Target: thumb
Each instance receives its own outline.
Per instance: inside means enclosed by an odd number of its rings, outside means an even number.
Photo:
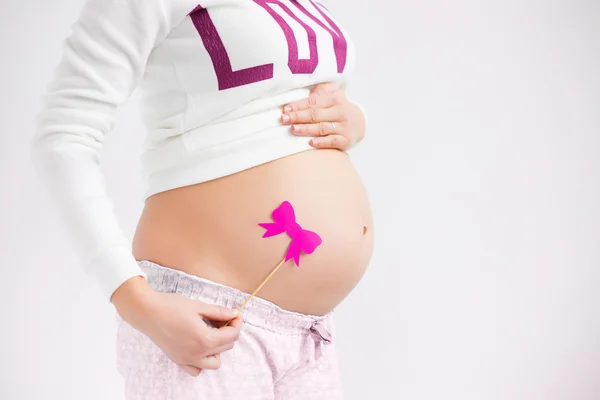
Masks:
[[[311,93],[316,93],[320,95],[326,95],[326,94],[335,92],[338,88],[335,84],[328,82],[324,83],[322,83],[317,85],[312,89]]]
[[[213,305],[199,302],[198,313],[204,317],[210,320],[217,321],[228,321],[234,318],[238,315],[238,310],[225,307],[217,305]]]

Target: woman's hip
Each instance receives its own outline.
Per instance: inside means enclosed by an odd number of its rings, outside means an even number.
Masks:
[[[129,325],[117,315],[116,363],[118,371],[124,379],[127,400],[176,400],[226,398],[237,399],[294,399],[295,388],[302,387],[311,392],[309,398],[341,400],[342,394],[334,342],[335,334],[332,313],[322,316],[308,315],[285,310],[263,299],[253,298],[242,311],[242,329],[233,349],[220,354],[221,366],[218,370],[203,370],[198,377],[191,376],[176,364],[149,338]],[[236,289],[145,260],[137,262],[147,275],[150,286],[161,293],[176,293],[191,299],[232,308],[240,306],[250,295]],[[249,381],[253,383],[249,386],[244,383]]]

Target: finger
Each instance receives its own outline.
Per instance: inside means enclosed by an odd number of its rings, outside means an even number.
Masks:
[[[316,148],[331,148],[335,149],[344,150],[348,149],[350,145],[350,140],[345,136],[335,134],[337,135],[329,135],[324,137],[312,138],[310,141],[310,145]]]
[[[187,373],[192,376],[195,377],[196,377],[200,374],[201,370],[201,369],[191,365],[181,365],[180,367]]]
[[[202,302],[198,302],[198,310],[199,314],[208,319],[214,321],[228,321],[238,315],[238,310],[216,305],[207,304]]]
[[[220,359],[220,355],[227,352],[235,347],[235,341],[230,343],[215,347],[211,347],[210,349],[205,348],[201,350],[203,351],[194,352],[194,355],[190,355],[181,361],[189,365],[196,365],[196,367],[205,368],[200,366],[200,363],[211,363],[211,360],[204,360],[205,358],[210,357],[216,357]]]
[[[295,102],[290,103],[284,107],[284,112],[286,113],[312,108],[327,108],[332,107],[335,103],[335,97],[327,95],[327,93],[320,95],[317,93],[312,93],[306,98],[302,99]]]
[[[347,118],[343,107],[332,107],[330,108],[311,108],[287,113],[282,116],[282,122],[285,124],[312,123],[327,122],[344,122]]]
[[[234,342],[239,338],[240,332],[240,323],[235,321],[239,318],[237,318],[232,321],[233,325],[231,324],[222,327],[217,329],[212,329],[205,334],[205,344],[211,349],[216,348],[220,346],[227,345]]]
[[[235,319],[237,321],[239,318],[241,321],[241,317],[238,315],[237,317],[230,319],[226,321],[218,321],[220,322],[215,321],[211,321],[212,327],[219,328],[221,328],[225,326],[226,324],[231,326]]]
[[[332,134],[344,134],[344,125],[340,123],[324,122],[314,124],[298,124],[292,125],[291,129],[292,133],[298,136],[310,136],[314,137],[331,135]]]
[[[238,315],[237,317],[230,321],[229,326],[240,331],[242,324],[242,319],[241,315]]]
[[[209,355],[219,355],[228,351],[232,350],[235,346],[235,342],[231,342],[231,343],[217,347],[217,348],[211,350]]]
[[[200,369],[204,369],[213,370],[217,369],[221,367],[221,362],[220,357],[217,353],[217,355],[211,355],[204,357],[193,363],[193,366]]]

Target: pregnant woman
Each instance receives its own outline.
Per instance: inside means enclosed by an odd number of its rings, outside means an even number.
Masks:
[[[117,310],[117,367],[124,379],[127,399],[162,400],[203,399],[342,399],[342,393],[334,348],[335,339],[332,312],[357,284],[370,261],[373,239],[371,212],[365,190],[345,151],[363,138],[367,122],[361,107],[347,99],[344,92],[355,63],[354,47],[348,35],[323,4],[308,0],[193,0],[87,0],[64,46],[64,52],[37,117],[38,130],[32,145],[32,158],[75,242],[84,268]],[[107,134],[115,127],[115,110],[126,102],[137,88],[140,94],[140,111],[148,131],[141,159],[146,190],[144,208],[132,242],[127,239],[114,214],[98,160]],[[265,230],[257,224],[271,221],[271,213],[285,201],[292,203],[298,224],[321,235],[322,243],[311,255],[302,254],[300,268],[288,261],[236,317],[236,311],[283,257],[291,239],[284,234],[262,239]]]

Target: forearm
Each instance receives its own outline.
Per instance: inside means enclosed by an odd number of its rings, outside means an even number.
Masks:
[[[36,132],[31,144],[31,157],[35,168],[55,205],[62,222],[72,238],[83,269],[98,285],[107,299],[111,297],[117,287],[130,279],[144,275],[132,254],[130,241],[121,226],[114,212],[112,199],[108,196],[100,161],[106,138],[116,125],[116,109],[127,101],[142,76],[151,50],[169,33],[171,26],[163,0],[128,1],[119,0],[86,0],[79,16],[63,46],[64,52],[42,99],[42,108],[36,116]]]

